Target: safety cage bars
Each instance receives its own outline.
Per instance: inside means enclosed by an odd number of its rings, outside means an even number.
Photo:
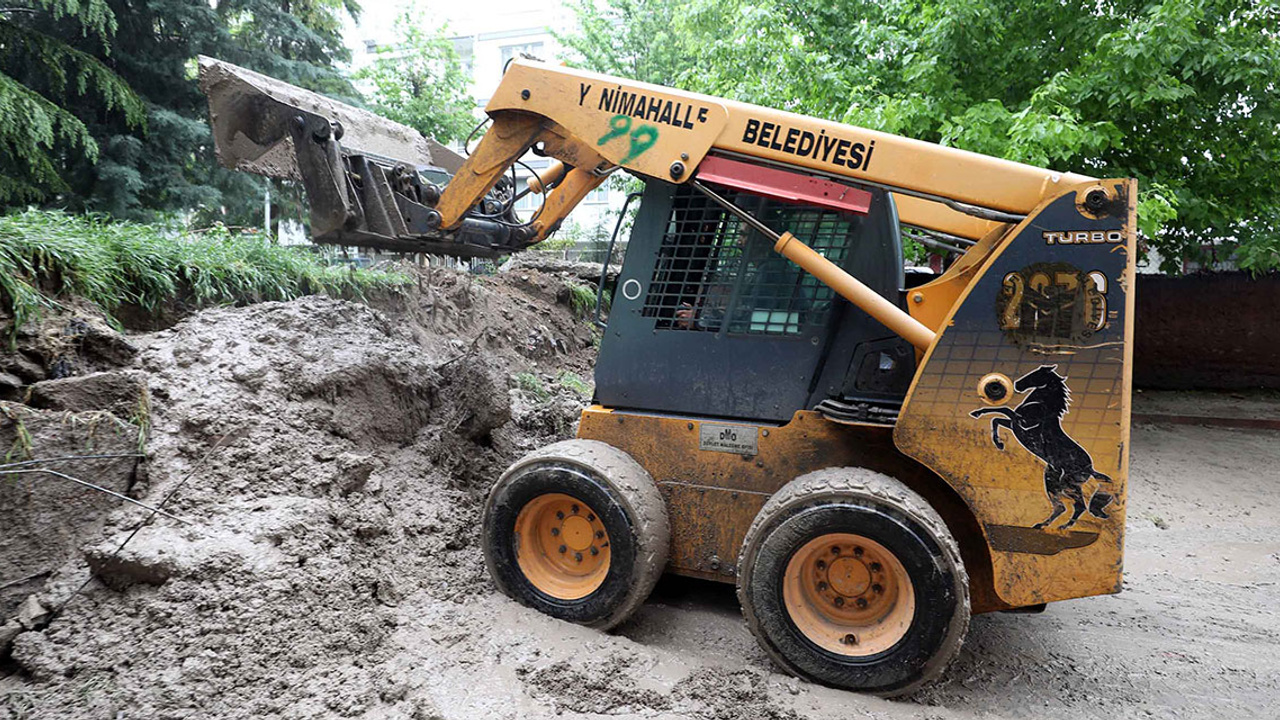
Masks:
[[[655,329],[754,335],[800,336],[824,327],[835,302],[832,289],[772,250],[772,242],[693,188],[681,185],[676,192],[641,314],[655,318]],[[862,219],[852,214],[784,203],[726,188],[716,188],[725,197],[762,220],[765,224],[791,233],[837,265],[843,265]]]

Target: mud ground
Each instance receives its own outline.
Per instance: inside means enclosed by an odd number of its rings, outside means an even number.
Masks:
[[[152,433],[137,495],[153,502],[173,494],[169,509],[189,522],[156,521],[115,552],[145,513],[123,507],[48,584],[37,600],[57,608],[94,568],[98,575],[49,625],[19,633],[0,669],[0,718],[537,718],[548,717],[685,718],[1275,718],[1280,695],[1280,433],[1195,426],[1135,425],[1125,588],[1120,595],[1053,604],[1041,615],[988,615],[975,618],[963,652],[942,683],[903,700],[887,701],[811,685],[776,672],[745,629],[730,587],[667,577],[638,615],[609,634],[551,620],[494,593],[477,546],[480,500],[501,468],[527,450],[567,434],[583,397],[564,373],[588,377],[592,338],[562,302],[563,287],[538,275],[481,283],[446,274],[406,300],[370,307],[322,298],[203,312],[168,330],[134,338],[153,401]],[[1162,412],[1188,404],[1176,396],[1161,396]]]

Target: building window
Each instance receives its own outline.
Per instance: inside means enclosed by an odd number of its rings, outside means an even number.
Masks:
[[[501,47],[501,67],[504,71],[508,62],[514,58],[524,54],[530,55],[536,57],[541,57],[543,52],[543,42],[535,42],[505,46]]]

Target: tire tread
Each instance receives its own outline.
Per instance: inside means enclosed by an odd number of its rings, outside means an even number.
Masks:
[[[551,444],[525,455],[504,472],[496,487],[528,465],[545,461],[566,462],[595,472],[615,490],[635,522],[635,529],[640,552],[636,557],[635,578],[624,602],[609,616],[589,625],[598,629],[609,629],[626,619],[646,600],[667,564],[670,541],[670,527],[665,503],[657,486],[647,471],[627,453],[604,442],[581,439],[570,439]]]
[[[895,696],[908,694],[941,675],[958,654],[968,631],[970,616],[969,578],[961,557],[959,546],[939,514],[918,494],[896,479],[864,468],[852,467],[833,467],[810,472],[795,479],[773,494],[756,516],[744,537],[738,560],[737,596],[749,629],[760,645],[779,665],[796,675],[791,663],[766,640],[747,594],[751,573],[750,558],[769,524],[791,506],[806,503],[821,497],[851,497],[868,498],[897,508],[922,524],[938,544],[957,576],[960,592],[946,640],[926,665],[918,680],[889,694]]]

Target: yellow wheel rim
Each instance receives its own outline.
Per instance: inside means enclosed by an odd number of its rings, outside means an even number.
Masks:
[[[800,548],[788,563],[783,583],[783,596],[786,608],[794,624],[804,636],[824,650],[847,657],[866,657],[888,650],[905,636],[915,615],[915,601],[912,583],[902,563],[882,545],[862,536],[846,533],[831,533],[813,539]]]
[[[522,508],[515,521],[517,560],[520,570],[533,586],[546,595],[563,600],[576,600],[587,596],[600,587],[608,573],[610,562],[610,546],[608,534],[599,515],[587,504],[567,494],[551,493],[534,498]]]

